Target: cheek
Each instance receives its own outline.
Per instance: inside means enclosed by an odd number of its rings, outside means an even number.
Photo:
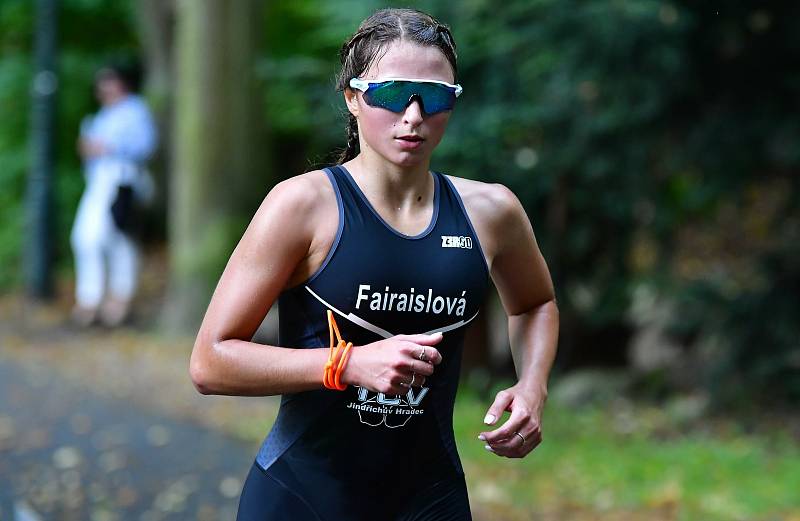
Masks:
[[[362,132],[366,139],[371,140],[379,139],[382,135],[391,133],[392,127],[399,123],[398,115],[389,111],[377,108],[367,106],[365,110],[361,109],[361,115],[359,119]]]
[[[430,116],[426,119],[424,124],[427,128],[427,133],[429,137],[435,139],[437,143],[443,135],[447,127],[450,116],[450,112],[445,112]]]

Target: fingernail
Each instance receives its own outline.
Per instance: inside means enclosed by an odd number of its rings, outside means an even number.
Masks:
[[[486,440],[485,436],[482,434],[481,433],[478,437],[479,440],[484,441]]]
[[[432,334],[429,336],[434,336],[434,337],[438,336],[442,336],[444,334],[441,332],[437,332]]]
[[[488,444],[484,447],[487,451],[494,452],[493,448],[489,445]]]
[[[495,416],[492,414],[487,414],[484,419],[484,423],[487,424],[492,424],[495,420]]]

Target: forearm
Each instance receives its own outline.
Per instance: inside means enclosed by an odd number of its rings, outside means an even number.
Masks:
[[[509,338],[516,371],[521,386],[539,394],[547,395],[547,383],[556,353],[559,327],[559,314],[557,306],[553,299],[524,313],[510,316],[508,320],[509,330]]]
[[[106,154],[114,157],[120,159],[139,163],[143,163],[150,158],[155,148],[155,142],[150,136],[140,136],[135,138],[131,137],[127,139],[118,139],[103,143]]]
[[[251,396],[268,396],[323,388],[322,383],[322,373],[329,354],[328,348],[305,349],[294,349],[261,344],[235,339],[224,340],[200,349],[196,347],[190,363],[190,370],[193,382],[199,391],[204,394]]]

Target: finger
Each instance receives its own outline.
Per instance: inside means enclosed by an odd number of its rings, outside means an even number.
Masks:
[[[504,447],[493,446],[486,444],[484,448],[489,452],[498,456],[503,457],[512,457],[507,449],[503,448]]]
[[[507,458],[523,458],[533,449],[534,445],[527,438],[523,440],[523,438],[514,434],[514,437],[494,443],[486,443],[486,447],[489,447],[489,450],[499,456],[504,456]]]
[[[525,456],[529,452],[525,449],[507,448],[496,446],[492,447],[492,446],[487,445],[485,446],[490,447],[489,451],[499,456],[510,458],[520,458]]]
[[[409,373],[415,373],[420,374],[426,376],[431,376],[434,372],[434,366],[429,363],[416,360],[412,360],[408,362],[406,368]]]
[[[506,411],[513,400],[513,395],[505,390],[498,392],[494,401],[490,407],[484,419],[484,423],[488,425],[494,425],[498,419],[502,416],[503,412]]]
[[[404,340],[422,345],[431,346],[438,344],[443,338],[443,334],[440,332],[432,334],[399,335],[396,337],[400,340]]]
[[[405,389],[404,393],[407,392],[409,387],[419,387],[423,386],[426,380],[425,376],[418,373],[409,374],[401,384]]]
[[[522,406],[514,407],[513,403],[508,406],[511,413],[509,417],[500,427],[495,430],[481,433],[487,441],[492,443],[511,438],[517,432],[532,432],[538,428],[538,423],[533,422],[539,420],[532,417],[531,412],[526,408]]]
[[[529,446],[529,440],[523,435],[516,435],[516,434],[510,438],[505,439],[494,442],[487,441],[486,445],[490,446],[493,451],[499,454],[509,457],[521,457],[521,455],[525,454]]]
[[[496,455],[500,457],[515,458],[520,458],[525,456],[530,450],[523,448],[515,448],[509,447],[502,445],[493,445],[486,444],[484,448],[489,452]]]
[[[494,443],[485,443],[496,453],[507,457],[516,458],[524,457],[540,444],[542,440],[541,431],[538,429],[527,434],[520,433],[520,435],[514,434],[513,437]]]
[[[442,360],[442,356],[440,352],[434,347],[428,346],[423,345],[416,348],[412,356],[417,359],[434,364],[439,364]]]
[[[524,433],[529,432],[533,432],[537,427],[531,424],[531,420],[530,416],[519,410],[513,410],[509,418],[498,428],[492,431],[482,433],[486,442],[493,444],[514,437],[516,432]]]
[[[425,347],[424,357],[426,361],[434,365],[439,365],[442,361],[442,356],[440,352],[436,349],[431,347]],[[419,355],[416,357],[419,358]]]
[[[442,359],[441,353],[435,348],[427,345],[423,345],[409,341],[408,341],[403,349],[403,353],[404,353],[414,360],[435,365],[440,363]]]
[[[384,394],[405,395],[408,391],[412,380],[412,376],[408,375],[398,379],[394,384],[393,382],[392,388]]]

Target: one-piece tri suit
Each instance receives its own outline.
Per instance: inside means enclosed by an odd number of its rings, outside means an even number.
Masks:
[[[283,395],[277,419],[260,450],[243,489],[238,520],[346,521],[471,520],[465,483],[452,428],[452,416],[459,376],[465,329],[477,315],[488,287],[489,272],[478,239],[457,192],[448,177],[434,171],[434,208],[430,224],[421,234],[409,237],[394,230],[378,215],[345,167],[337,166],[324,170],[335,190],[339,212],[337,236],[323,265],[306,282],[285,291],[279,297],[279,345],[295,348],[320,348],[329,346],[328,309],[333,312],[343,338],[358,347],[399,334],[443,332],[443,340],[435,346],[444,358],[422,387],[411,387],[405,395],[385,395],[352,385],[344,391],[323,389]]]

